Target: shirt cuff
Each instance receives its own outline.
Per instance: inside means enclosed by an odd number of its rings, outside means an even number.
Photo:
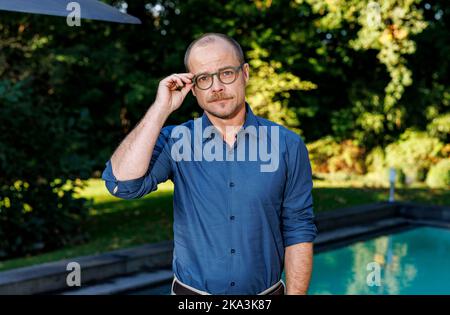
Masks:
[[[317,230],[315,226],[315,224],[312,228],[293,231],[287,232],[284,233],[284,247],[286,247],[300,243],[313,242],[314,242],[315,239],[317,235]]]
[[[117,197],[122,198],[129,199],[133,198],[133,194],[138,191],[141,187],[144,180],[144,175],[140,178],[129,180],[121,181],[117,180],[113,173],[112,168],[111,162],[110,160],[106,163],[106,167],[102,174],[102,178],[105,182],[106,187],[111,194]]]

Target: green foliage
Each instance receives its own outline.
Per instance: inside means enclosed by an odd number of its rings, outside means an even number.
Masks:
[[[312,7],[314,12],[318,13],[322,16],[318,21],[318,25],[325,29],[331,29],[341,28],[346,22],[358,28],[357,36],[349,42],[350,47],[359,50],[365,50],[374,49],[379,51],[377,57],[386,67],[391,79],[385,88],[385,93],[383,113],[386,120],[395,124],[399,125],[399,114],[395,107],[402,96],[406,86],[412,85],[411,70],[407,68],[407,63],[404,55],[415,53],[415,44],[411,36],[422,32],[428,25],[423,18],[422,12],[416,5],[421,1],[413,0],[403,1],[391,0],[387,1],[359,0],[346,1],[306,0]],[[365,120],[379,120],[381,117],[369,116]]]
[[[251,78],[247,87],[247,98],[253,109],[255,114],[278,123],[298,132],[300,123],[295,112],[290,105],[290,91],[297,90],[310,90],[316,88],[316,85],[308,81],[303,81],[298,77],[289,72],[285,72],[279,73],[282,66],[281,62],[273,61],[264,61],[269,55],[268,51],[254,44],[253,50],[248,52],[248,57],[250,58]]]
[[[428,124],[427,128],[431,135],[438,137],[444,140],[449,138],[450,132],[450,113],[446,113],[438,116],[432,119],[430,123]]]
[[[314,173],[332,173],[341,172],[347,174],[362,174],[365,172],[365,168],[363,160],[365,152],[363,148],[359,147],[351,140],[347,140],[340,143],[336,142],[332,137],[328,137],[321,139],[307,145],[312,168]]]
[[[39,75],[48,74],[50,70],[44,58],[39,61],[32,58],[46,44],[47,40],[37,40],[35,36],[30,40],[20,38],[15,41],[3,41],[2,55],[10,58],[19,53],[29,56],[13,64],[8,64],[0,81],[0,258],[18,256],[37,252],[48,251],[69,244],[73,244],[85,239],[86,235],[82,231],[82,226],[87,214],[85,199],[75,199],[73,195],[75,188],[81,185],[75,178],[89,178],[92,164],[83,154],[83,142],[87,135],[83,134],[89,126],[89,118],[86,111],[66,108],[52,97],[52,88],[40,81]]]
[[[366,156],[365,163],[367,171],[363,178],[364,183],[368,186],[385,187],[389,187],[389,180],[390,168],[386,161],[386,155],[384,150],[380,147],[376,147]],[[402,169],[396,169],[396,176],[395,181],[396,185],[401,185],[405,184],[405,175]]]
[[[61,182],[55,181],[51,183],[32,183],[16,181],[12,186],[2,185],[1,190],[2,198],[0,198],[0,258],[22,256],[26,254],[30,254],[50,251],[66,245],[73,245],[86,240],[87,236],[83,230],[82,223],[86,221],[87,215],[84,199],[73,199],[73,187],[68,187]]]
[[[427,176],[426,181],[427,185],[432,188],[441,188],[450,189],[450,158],[440,160],[436,165],[431,166],[430,170]]]
[[[438,139],[430,136],[425,133],[411,130],[408,130],[401,135],[399,140],[386,147],[386,162],[387,166],[396,168],[402,170],[406,177],[406,182],[424,181],[427,173],[431,166],[437,162],[442,156],[444,146],[442,142]]]
[[[366,156],[365,163],[368,172],[378,172],[382,171],[385,167],[385,157],[384,150],[380,147],[376,147]]]

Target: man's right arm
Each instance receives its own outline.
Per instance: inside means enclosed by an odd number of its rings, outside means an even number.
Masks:
[[[175,74],[167,77],[159,83],[156,100],[139,123],[125,138],[115,151],[107,165],[102,177],[106,181],[106,185],[109,191],[114,195],[124,198],[132,198],[139,197],[143,194],[132,194],[128,196],[119,192],[118,189],[121,182],[125,186],[138,188],[138,183],[143,181],[143,177],[147,172],[150,166],[155,147],[162,128],[169,115],[175,110],[180,107],[185,97],[192,87],[191,79],[193,74],[186,73],[184,74]],[[185,86],[179,90],[176,88]]]
[[[117,180],[121,181],[130,180],[142,177],[147,171],[154,148],[162,127],[170,114],[162,105],[154,104],[149,109],[142,120],[127,136],[122,142],[111,157],[112,170]]]

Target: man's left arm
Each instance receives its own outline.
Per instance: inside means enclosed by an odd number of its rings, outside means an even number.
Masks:
[[[285,252],[285,271],[287,291],[287,295],[303,295],[307,294],[312,271],[313,255],[313,243],[308,243],[300,243],[286,247]]]
[[[313,257],[313,242],[317,234],[317,230],[314,221],[312,193],[312,173],[307,148],[301,139],[288,145],[288,170],[282,209],[282,228],[285,250],[285,272],[286,278],[287,294],[306,294],[308,289],[312,271]]]

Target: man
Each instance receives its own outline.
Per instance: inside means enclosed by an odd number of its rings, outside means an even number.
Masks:
[[[186,51],[185,62],[187,72],[170,75],[159,83],[156,99],[140,122],[118,147],[108,162],[102,176],[109,191],[117,197],[128,199],[141,197],[157,188],[158,183],[171,179],[174,183],[174,250],[173,261],[174,279],[171,294],[307,294],[312,269],[313,241],[316,235],[316,228],[313,221],[311,170],[306,147],[298,135],[279,125],[254,115],[245,99],[245,88],[249,80],[249,65],[245,63],[242,50],[237,42],[223,34],[208,33],[195,40]],[[177,126],[162,127],[168,116],[180,106],[190,90],[205,113],[202,117]],[[286,278],[286,289],[282,280],[283,262]],[[264,150],[268,145],[271,153]]]

